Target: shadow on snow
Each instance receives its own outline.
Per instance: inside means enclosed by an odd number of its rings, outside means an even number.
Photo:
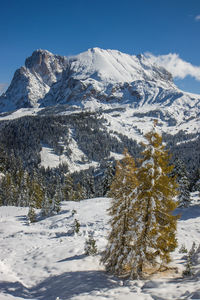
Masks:
[[[84,293],[90,294],[95,291],[115,288],[119,284],[115,278],[107,276],[105,272],[101,271],[80,271],[76,272],[67,272],[57,276],[53,276],[46,279],[42,282],[32,288],[28,288],[24,287],[21,283],[17,282],[0,282],[0,291],[3,293],[9,294],[15,297],[22,297],[31,299],[46,300],[55,300],[57,296],[63,300],[67,299],[71,299],[71,297]]]
[[[67,258],[57,261],[59,262],[63,262],[75,260],[79,260],[84,258],[87,257],[85,254],[80,254],[82,255],[75,255],[71,257],[67,257]]]
[[[179,214],[181,215],[180,220],[184,220],[193,219],[199,217],[200,217],[200,205],[193,205],[195,206],[190,206],[186,208],[178,208],[175,210],[175,214]]]

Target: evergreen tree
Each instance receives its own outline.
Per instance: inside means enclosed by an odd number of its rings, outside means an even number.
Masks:
[[[156,131],[155,126],[154,129],[146,135],[146,143],[142,145],[145,149],[142,153],[143,157],[140,162],[140,168],[136,171],[133,159],[125,152],[125,158],[117,164],[116,173],[114,180],[111,186],[112,205],[109,211],[111,218],[111,231],[108,238],[108,245],[102,258],[107,270],[108,271],[117,275],[124,275],[126,274],[132,278],[142,278],[144,274],[145,268],[158,263],[162,265],[170,262],[170,253],[177,247],[177,243],[175,235],[176,229],[177,217],[172,215],[173,210],[176,208],[177,204],[173,199],[177,193],[177,186],[175,178],[168,176],[174,167],[169,165],[169,155],[162,143],[162,138]]]
[[[76,190],[74,191],[74,195],[75,201],[79,201],[83,199],[86,199],[86,192],[83,186],[79,183],[76,185]]]
[[[30,181],[28,172],[26,171],[24,171],[23,176],[21,183],[20,189],[21,193],[21,206],[28,206],[29,204],[29,181]]]
[[[41,211],[42,215],[43,216],[45,217],[50,215],[52,211],[51,208],[51,204],[52,204],[48,196],[47,195],[46,191],[44,197],[45,198],[43,198]]]
[[[28,214],[27,216],[30,223],[32,223],[36,222],[36,215],[34,207],[34,200],[35,199],[31,198],[29,204],[29,209]]]
[[[6,169],[7,169],[6,167],[8,158],[6,154],[3,146],[1,144],[0,146],[0,172],[5,173]]]
[[[171,174],[169,175],[174,176],[176,176],[177,184],[178,182],[178,186],[179,196],[178,194],[179,206],[182,207],[187,207],[189,204],[191,200],[190,199],[190,184],[188,172],[187,172],[185,164],[179,159],[177,159],[174,164],[175,164],[175,166]]]
[[[86,238],[84,250],[85,251],[85,255],[89,255],[93,256],[97,254],[97,250],[96,241],[93,237],[93,236],[90,235],[88,238],[87,240]]]
[[[28,219],[30,223],[32,223],[36,222],[36,215],[34,207],[30,206],[29,208],[28,215]]]
[[[95,192],[96,194],[95,187],[95,183],[93,174],[87,174],[86,177],[85,182],[86,180],[85,184],[87,191],[87,198],[91,198],[95,197]]]
[[[101,186],[102,186],[102,195],[105,196],[108,194],[112,183],[115,171],[113,166],[111,162],[107,167],[103,175]]]
[[[62,194],[60,185],[57,184],[57,185],[54,197],[53,196],[51,211],[54,213],[59,213],[61,209]]]
[[[118,275],[121,275],[125,273],[130,269],[132,262],[130,259],[130,254],[132,250],[132,220],[134,212],[131,209],[131,203],[135,201],[136,194],[136,190],[138,183],[136,177],[136,172],[135,163],[134,159],[130,156],[126,149],[124,152],[124,157],[120,163],[118,160],[116,167],[116,173],[113,180],[108,196],[112,197],[112,202],[111,206],[109,210],[109,214],[111,217],[110,223],[111,225],[111,231],[108,237],[108,244],[106,249],[102,257],[102,261],[105,265],[108,272]]]
[[[145,149],[142,153],[141,165],[137,173],[139,184],[137,192],[137,200],[132,204],[133,216],[133,224],[132,228],[133,236],[132,266],[131,277],[143,277],[144,267],[158,263],[159,260],[162,265],[170,262],[170,254],[177,246],[176,235],[175,237],[176,230],[177,216],[172,215],[173,210],[176,208],[177,204],[173,199],[177,193],[177,186],[175,178],[168,176],[172,172],[173,166],[169,166],[169,161],[170,157],[162,142],[162,138],[156,131],[156,123],[153,130],[147,134],[145,136],[147,142],[143,145]]]
[[[67,201],[72,201],[76,200],[76,196],[74,190],[74,185],[72,177],[68,174],[67,176],[66,174],[65,181],[63,191],[64,195],[64,199]]]
[[[14,181],[12,174],[8,172],[7,171],[4,177],[3,177],[1,186],[2,190],[2,194],[3,205],[17,205],[17,189],[15,184]]]
[[[29,193],[29,197],[34,204],[34,207],[37,208],[42,208],[42,205],[44,198],[45,195],[43,186],[41,180],[40,183],[36,173],[34,171],[34,176],[32,180],[29,180],[28,185]]]
[[[80,230],[80,224],[78,220],[78,219],[75,218],[74,222],[73,227],[74,234],[78,234]]]
[[[192,190],[195,191],[199,191],[200,194],[200,168],[198,168],[195,172],[193,181],[193,185]]]

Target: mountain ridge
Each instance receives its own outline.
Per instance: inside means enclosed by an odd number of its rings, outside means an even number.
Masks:
[[[184,103],[189,103],[190,107],[196,105],[200,105],[200,96],[183,92],[177,88],[173,82],[172,75],[165,69],[152,63],[150,58],[140,55],[136,56],[123,53],[117,50],[105,50],[98,48],[92,48],[75,56],[68,57],[55,55],[47,50],[38,49],[29,57],[25,61],[25,65],[18,69],[15,73],[11,83],[6,92],[0,96],[0,111],[5,112],[23,108],[34,108],[52,106],[60,104],[79,105],[85,107],[86,102],[95,100],[100,104],[107,103],[129,103],[135,107],[143,106],[145,104],[151,104],[155,103],[159,105],[169,106],[175,101],[179,107],[181,103],[177,99]]]

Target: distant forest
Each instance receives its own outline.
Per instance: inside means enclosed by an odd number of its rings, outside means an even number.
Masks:
[[[83,112],[79,113],[75,113],[67,115],[54,115],[50,113],[48,115],[28,116],[12,120],[0,122],[0,145],[1,149],[0,158],[0,166],[2,174],[6,175],[1,178],[1,201],[3,205],[29,205],[26,200],[19,200],[19,189],[23,190],[25,187],[25,176],[28,181],[30,186],[34,181],[41,185],[41,189],[47,197],[52,198],[54,197],[58,187],[61,191],[60,196],[61,200],[69,200],[75,196],[65,190],[70,189],[79,194],[78,198],[88,198],[100,196],[105,196],[109,188],[112,178],[115,173],[115,162],[114,158],[110,157],[110,152],[122,154],[125,147],[137,162],[143,147],[135,141],[125,136],[114,131],[109,133],[106,126],[107,120],[103,118],[101,112],[97,113]],[[177,168],[177,175],[181,166],[187,179],[187,186],[190,191],[199,189],[198,184],[200,177],[200,138],[199,134],[187,134],[181,131],[175,135],[163,134],[163,140],[172,155],[171,161]],[[44,144],[50,147],[56,154],[70,156],[72,150],[70,146],[70,141],[73,137],[79,148],[85,155],[80,162],[82,164],[94,161],[98,162],[99,168],[92,167],[86,170],[70,174],[70,165],[62,164],[52,169],[39,166],[41,162],[40,152]],[[5,185],[9,185],[9,181],[15,188],[15,195],[11,196],[8,204]],[[28,198],[21,195],[20,198]],[[6,179],[9,173],[10,177]]]

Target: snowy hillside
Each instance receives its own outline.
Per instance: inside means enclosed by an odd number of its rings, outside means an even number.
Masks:
[[[183,243],[189,251],[194,241],[198,247],[200,241],[199,236],[200,208],[197,194],[193,194],[193,203],[188,209],[178,209],[182,216],[178,223],[178,239],[179,247],[173,255],[172,266],[176,267],[177,271],[165,272],[154,275],[151,279],[143,281],[130,281],[118,279],[105,273],[103,265],[99,265],[100,255],[92,256],[84,256],[84,243],[89,234],[94,234],[99,253],[105,248],[107,233],[109,229],[106,209],[109,207],[110,200],[106,198],[99,198],[86,200],[79,202],[63,202],[62,210],[59,214],[29,225],[26,218],[27,208],[11,207],[0,207],[0,242],[1,246],[0,259],[0,300],[31,299],[56,300],[56,296],[61,300],[67,299],[82,300],[108,299],[117,300],[149,300],[158,299],[163,300],[176,299],[200,299],[199,281],[200,277],[200,259],[198,255],[193,271],[195,276],[182,278],[182,273],[186,260],[186,254],[178,253]],[[76,217],[80,223],[80,233],[74,235],[72,228]],[[73,209],[77,212],[73,217]]]

